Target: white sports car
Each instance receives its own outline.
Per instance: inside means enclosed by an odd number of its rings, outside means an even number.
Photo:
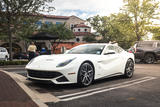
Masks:
[[[90,85],[93,81],[94,80],[98,79],[103,78],[120,75],[124,75],[124,76],[129,78],[133,76],[134,68],[134,55],[123,50],[123,49],[116,45],[112,44],[100,44],[96,43],[98,44],[88,44],[80,45],[71,49],[67,53],[58,55],[45,55],[39,56],[31,60],[26,66],[28,79],[33,80],[51,81],[52,82],[56,84],[64,84],[77,83],[82,86],[86,86]]]

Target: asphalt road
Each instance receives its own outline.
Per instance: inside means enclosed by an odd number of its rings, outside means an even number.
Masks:
[[[46,102],[46,104],[50,107],[103,107],[160,107],[160,64],[136,64],[136,67],[135,72],[133,78],[129,79],[124,78],[121,76],[104,79],[95,81],[92,85],[88,87],[82,88],[74,84],[68,85],[61,85],[47,84],[28,82],[26,85],[31,88],[31,89],[40,93],[49,93],[59,98],[61,100],[60,101],[56,103],[52,102]],[[22,68],[8,68],[4,69],[10,72],[14,72],[24,76],[26,76],[26,71]]]

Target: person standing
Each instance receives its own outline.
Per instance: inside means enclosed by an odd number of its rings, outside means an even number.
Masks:
[[[35,42],[31,42],[31,46],[30,44],[28,48],[29,56],[29,61],[36,56],[36,52],[37,48],[35,44],[33,43]]]

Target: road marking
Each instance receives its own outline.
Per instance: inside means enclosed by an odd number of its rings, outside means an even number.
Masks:
[[[109,91],[117,89],[126,87],[142,83],[148,81],[155,79],[157,78],[153,77],[143,77],[145,78],[136,79],[131,81],[125,82],[119,84],[115,84],[114,87],[106,88],[108,87],[103,87],[94,89],[88,90],[81,92],[71,94],[60,96],[56,96],[61,99],[59,100],[61,101],[68,101],[80,98],[89,96],[100,93]],[[66,98],[67,97],[69,98]]]
[[[63,98],[71,96],[79,95],[80,94],[84,94],[90,92],[99,90],[104,89],[109,87],[113,87],[119,85],[127,84],[132,82],[139,81],[141,80],[151,78],[149,77],[144,77],[142,78],[141,78],[129,81],[125,82],[112,85],[102,87],[98,88],[90,89],[91,90],[86,90],[84,91],[71,94],[64,95],[60,96],[56,96],[59,98]]]

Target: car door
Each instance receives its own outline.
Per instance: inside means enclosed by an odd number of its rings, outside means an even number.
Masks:
[[[118,73],[118,72],[120,68],[120,66],[119,68],[120,64],[121,58],[119,53],[115,50],[115,46],[110,45],[108,46],[107,46],[105,50],[104,51],[104,52],[101,56],[101,58],[98,62],[103,72],[103,76],[107,76]]]

